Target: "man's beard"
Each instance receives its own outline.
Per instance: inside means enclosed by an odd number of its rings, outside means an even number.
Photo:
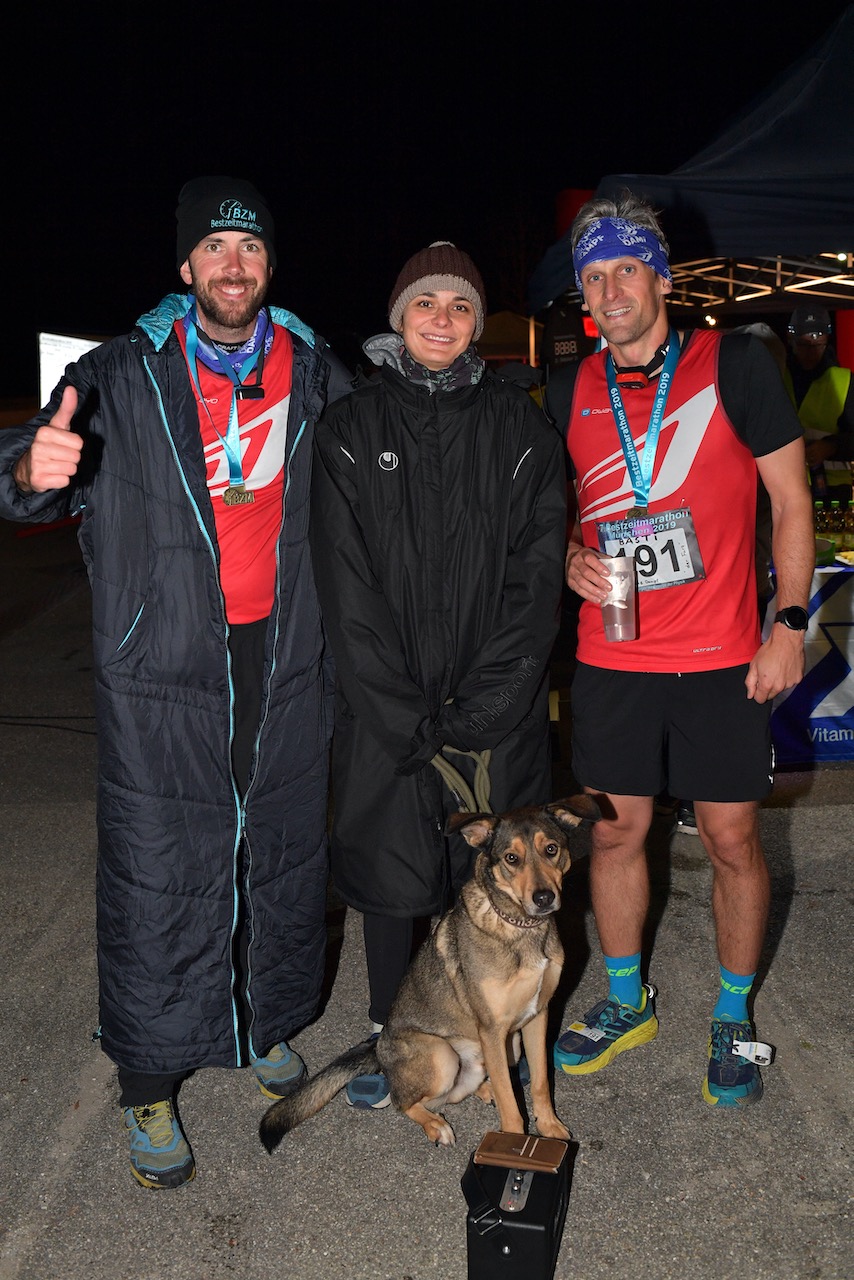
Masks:
[[[253,323],[264,303],[267,291],[267,282],[260,283],[251,276],[235,279],[229,279],[228,284],[250,286],[252,291],[241,299],[229,302],[212,293],[207,286],[193,278],[193,290],[199,310],[208,321],[221,328],[241,332]]]

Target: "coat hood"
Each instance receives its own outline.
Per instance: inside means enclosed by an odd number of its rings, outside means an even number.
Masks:
[[[192,295],[169,294],[155,308],[140,317],[136,324],[149,336],[157,352],[163,347],[171,332],[176,320],[181,319],[188,313],[193,303]],[[278,307],[270,307],[269,311],[273,322],[301,338],[313,349],[316,344],[316,336],[311,329],[290,312]]]

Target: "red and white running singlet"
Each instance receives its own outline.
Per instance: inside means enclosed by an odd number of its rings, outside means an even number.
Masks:
[[[662,422],[649,501],[650,514],[689,510],[706,576],[638,593],[639,636],[634,642],[610,643],[605,639],[600,607],[583,601],[579,618],[577,660],[605,668],[631,671],[682,672],[717,669],[750,662],[760,643],[755,582],[755,521],[757,474],[754,458],[723,410],[718,383],[719,335],[701,332],[693,333],[679,359]],[[584,545],[598,549],[601,523],[621,519],[634,504],[634,495],[611,407],[603,354],[587,357],[578,369],[566,439],[576,477],[580,521]],[[642,457],[655,391],[654,387],[624,392],[623,401],[638,454]]]
[[[199,406],[199,422],[205,457],[207,483],[213,507],[220,558],[220,576],[229,624],[252,623],[270,615],[275,594],[276,546],[283,518],[285,445],[292,379],[293,347],[287,330],[274,325],[274,340],[263,366],[264,399],[237,400],[242,469],[246,490],[254,493],[254,502],[228,507],[221,498],[229,484],[229,466],[221,438],[226,436],[232,399],[232,384],[226,375],[214,373],[199,359],[197,373],[205,403]],[[186,358],[186,342],[182,320],[174,326]]]

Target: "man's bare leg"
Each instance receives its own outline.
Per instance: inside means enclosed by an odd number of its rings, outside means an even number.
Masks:
[[[753,974],[757,969],[766,933],[770,898],[770,878],[759,835],[757,802],[722,803],[696,801],[695,810],[700,835],[713,867],[712,905],[715,922],[719,962],[727,969],[738,974]]]
[[[770,878],[759,838],[757,802],[732,803],[694,802],[698,830],[713,866],[712,901],[722,982],[712,1017],[708,1068],[703,1084],[703,1097],[709,1105],[729,1107],[755,1103],[762,1095],[762,1080],[757,1066],[772,1059],[769,1047],[754,1041],[746,1001],[757,969],[766,932],[770,897]]]
[[[652,817],[653,798],[621,795],[606,795],[603,807],[614,812],[615,818],[605,818],[594,824],[591,830],[592,847],[590,873],[591,898],[602,950],[606,955],[619,956],[640,952],[643,929],[649,908],[650,892],[645,843]]]
[[[638,957],[649,904],[650,893],[645,841],[652,817],[653,797],[592,794],[603,797],[602,807],[607,816],[593,825],[590,879],[593,908],[603,953],[609,957]],[[558,1041],[554,1053],[556,1066],[568,1074],[588,1074],[609,1064],[617,1054],[655,1038],[659,1026],[646,991],[642,989],[639,1007],[626,1004],[616,995],[594,1007],[581,1022],[571,1024]]]

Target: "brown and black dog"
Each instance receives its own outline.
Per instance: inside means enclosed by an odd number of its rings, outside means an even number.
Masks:
[[[287,1132],[322,1109],[355,1076],[382,1070],[387,1077],[394,1106],[422,1126],[428,1138],[440,1146],[454,1145],[454,1131],[438,1110],[474,1093],[497,1106],[502,1131],[524,1133],[524,1124],[510,1078],[509,1061],[518,1061],[520,1032],[530,1070],[533,1117],[540,1136],[566,1139],[570,1135],[555,1113],[549,1086],[546,1045],[547,1006],[562,973],[563,951],[553,914],[560,908],[563,877],[571,863],[567,837],[582,821],[595,822],[602,815],[590,796],[580,795],[539,807],[522,808],[500,815],[457,813],[448,821],[447,832],[459,831],[479,852],[472,877],[417,953],[401,985],[387,1022],[377,1042],[366,1042],[346,1052],[292,1094],[271,1106],[262,1119],[259,1137],[270,1152]]]

